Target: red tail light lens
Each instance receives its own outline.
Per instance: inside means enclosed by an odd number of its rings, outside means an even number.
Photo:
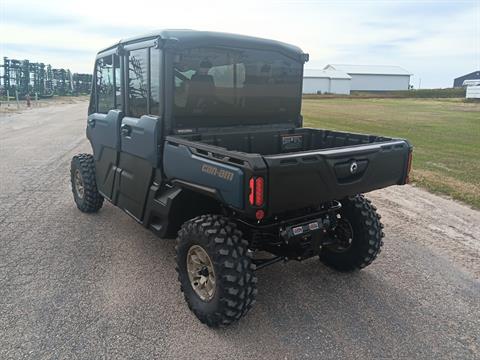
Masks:
[[[264,205],[264,180],[261,176],[256,178],[252,177],[249,181],[249,201],[250,205],[254,205],[259,207]]]
[[[258,177],[255,181],[255,205],[258,206],[262,206],[264,202],[264,180],[262,177]]]
[[[249,191],[250,189],[249,196],[249,201],[250,205],[254,205],[255,187],[255,181],[253,177],[251,177],[249,183]]]

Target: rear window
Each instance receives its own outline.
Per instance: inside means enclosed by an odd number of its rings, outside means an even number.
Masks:
[[[174,70],[174,115],[177,127],[216,126],[252,123],[286,122],[296,120],[300,111],[301,88],[303,65],[300,61],[294,60],[277,52],[248,49],[196,48],[183,51],[180,55]]]

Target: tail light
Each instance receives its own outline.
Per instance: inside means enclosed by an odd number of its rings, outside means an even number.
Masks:
[[[255,205],[260,207],[261,206],[264,204],[264,180],[262,177],[258,177],[255,181]]]
[[[257,178],[252,177],[249,181],[249,191],[250,189],[249,197],[249,201],[250,205],[254,205],[260,207],[264,205],[264,179],[261,177],[255,177]]]
[[[250,205],[252,205],[254,204],[255,188],[255,179],[252,177],[249,182],[249,191],[250,189],[249,197],[249,201]]]
[[[413,159],[413,152],[414,151],[410,150],[408,156],[407,165],[407,169],[405,182],[407,185],[410,181],[410,176],[409,176],[411,171]]]

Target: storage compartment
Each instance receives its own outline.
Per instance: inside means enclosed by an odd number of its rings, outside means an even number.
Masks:
[[[335,148],[347,147],[357,145],[376,143],[391,141],[391,138],[326,130],[307,128],[299,128],[287,130],[262,130],[247,132],[204,133],[200,134],[176,135],[186,140],[198,142],[221,147],[231,151],[238,151],[248,153],[257,153],[263,155],[269,155]]]

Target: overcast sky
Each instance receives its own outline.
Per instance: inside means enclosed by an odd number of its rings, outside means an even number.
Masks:
[[[75,1],[61,0],[0,0],[0,56],[49,63],[54,67],[70,68],[74,72],[91,72],[95,55],[98,50],[123,38],[162,28],[183,28],[230,32],[275,39],[297,45],[310,54],[309,68],[322,68],[329,63],[398,65],[413,73],[412,84],[417,88],[421,77],[421,88],[452,86],[453,78],[480,69],[480,0],[448,1],[283,1],[239,0],[235,1],[185,0],[149,1],[145,0],[123,1],[91,0]]]

